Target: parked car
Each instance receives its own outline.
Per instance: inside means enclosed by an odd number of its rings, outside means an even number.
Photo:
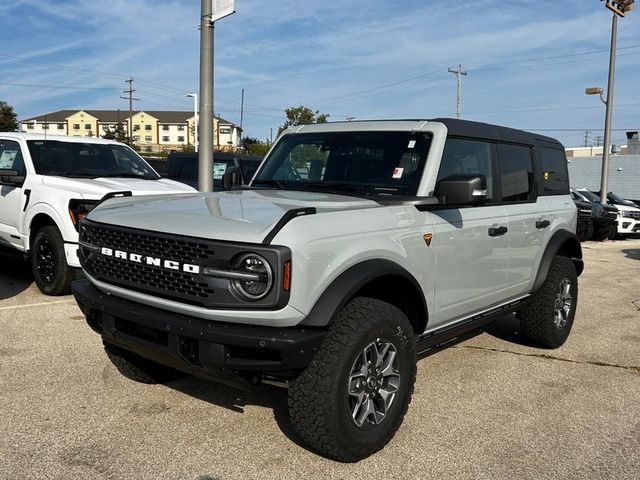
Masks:
[[[592,206],[593,234],[585,239],[590,239],[600,241],[615,237],[617,230],[617,225],[618,209],[607,204],[601,204],[600,199],[596,194],[586,189],[571,189],[572,196],[581,200],[590,202]]]
[[[612,192],[608,192],[607,197],[607,202],[618,210],[617,223],[617,235],[622,237],[636,235],[640,234],[640,209],[634,202],[622,198]],[[600,192],[594,192],[595,195],[600,196]]]
[[[137,154],[128,146],[112,141],[92,138],[44,135],[11,132],[0,134],[0,245],[10,251],[28,255],[36,285],[44,294],[53,295],[68,293],[72,277],[79,273],[80,264],[77,256],[79,223],[103,197],[119,192],[123,195],[146,195],[195,192],[192,188],[178,182],[163,179]]]
[[[581,242],[592,238],[594,230],[594,224],[592,214],[592,203],[582,199],[572,191],[571,193],[572,198],[578,210],[578,221],[576,233]]]
[[[239,184],[244,185],[248,184],[258,168],[263,158],[258,156],[233,154],[225,152],[215,152],[213,170],[214,190],[218,190],[222,188],[222,180],[225,172],[230,166],[234,166],[239,169],[240,179]],[[166,174],[168,178],[185,183],[195,188],[198,188],[198,154],[187,152],[173,152],[168,155],[166,170]]]
[[[516,311],[520,336],[543,348],[555,348],[566,342],[573,323],[578,299],[578,277],[583,269],[581,245],[576,235],[577,211],[571,198],[564,146],[554,139],[514,129],[452,119],[369,121],[308,125],[285,130],[246,189],[201,194],[171,201],[112,199],[93,209],[81,224],[81,259],[87,279],[73,283],[74,295],[91,328],[102,337],[107,355],[123,374],[144,383],[172,379],[184,372],[243,388],[266,379],[287,386],[290,421],[297,434],[315,451],[340,461],[357,461],[384,447],[399,427],[410,403],[416,376],[416,353]]]

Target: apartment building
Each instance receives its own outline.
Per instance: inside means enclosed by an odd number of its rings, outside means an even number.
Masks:
[[[112,110],[61,110],[21,120],[21,131],[35,133],[46,133],[64,135],[92,137],[102,137],[109,132],[115,132],[119,124],[127,135],[131,123],[131,135],[134,142],[143,152],[180,150],[195,144],[195,118],[193,112],[183,111],[137,111],[129,118],[128,111]],[[219,116],[214,116],[214,127],[213,142],[215,150],[234,151],[240,146],[241,131],[239,126]]]

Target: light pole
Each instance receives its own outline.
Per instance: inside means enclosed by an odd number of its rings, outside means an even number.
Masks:
[[[186,97],[190,97],[194,99],[194,144],[195,152],[198,152],[198,94],[196,93],[186,94]]]
[[[602,89],[596,88],[590,88],[586,90],[586,94],[599,94],[606,107],[604,134],[603,153],[600,193],[601,202],[605,204],[607,199],[608,185],[608,176],[609,158],[611,146],[611,127],[615,73],[616,46],[617,38],[617,25],[618,17],[624,17],[626,13],[632,10],[634,6],[635,0],[604,0],[606,8],[613,12],[612,18],[611,39],[607,96],[606,101],[602,96]]]

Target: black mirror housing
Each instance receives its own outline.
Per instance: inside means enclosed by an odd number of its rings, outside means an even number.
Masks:
[[[241,185],[241,172],[239,168],[235,166],[230,166],[226,168],[222,181],[224,190],[230,190],[234,187]]]
[[[479,205],[486,202],[486,178],[484,175],[466,174],[453,174],[441,180],[436,184],[435,195],[440,199],[442,204],[454,206]]]

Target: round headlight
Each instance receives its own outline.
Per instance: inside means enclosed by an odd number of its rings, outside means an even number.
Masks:
[[[231,284],[236,293],[249,300],[258,300],[266,296],[269,292],[273,284],[273,274],[270,264],[261,256],[256,254],[249,253],[240,256],[234,264],[234,271],[242,275],[245,278],[237,278],[232,280]]]

